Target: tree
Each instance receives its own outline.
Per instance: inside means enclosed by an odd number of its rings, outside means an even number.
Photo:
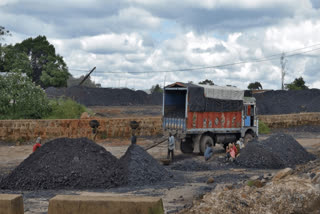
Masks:
[[[66,64],[63,59],[60,55],[56,54],[54,46],[50,44],[45,36],[39,36],[35,38],[29,38],[19,43],[14,46],[18,52],[21,52],[26,54],[30,60],[30,64],[32,69],[32,73],[27,75],[36,83],[44,87],[54,86],[57,87],[67,87],[67,80],[70,74],[69,73]]]
[[[50,109],[48,104],[49,102],[44,91],[41,87],[37,86],[24,74],[20,73],[11,72],[0,76],[0,119],[39,119],[43,117],[49,113]]]
[[[29,77],[32,73],[32,69],[28,57],[25,53],[21,52],[17,52],[15,48],[11,45],[7,45],[9,46],[0,46],[0,72],[19,72],[26,73]]]
[[[46,64],[43,65],[43,68],[42,75],[40,76],[40,80],[44,88],[51,86],[58,87],[67,87],[67,79],[68,79],[70,75],[67,71],[67,67],[61,56],[55,56],[57,57],[49,56],[48,55],[48,60]]]
[[[7,36],[11,35],[9,30],[6,30],[5,27],[1,26],[0,26],[0,38],[1,40],[3,36]]]
[[[305,84],[305,82],[302,77],[298,77],[300,78],[296,78],[292,83],[286,84],[286,89],[291,90],[299,90],[308,89],[308,88]]]
[[[153,85],[150,90],[152,94],[153,93],[158,92],[158,93],[162,93],[163,91],[163,90],[160,86],[159,84],[155,84],[157,85]]]
[[[205,79],[207,80],[205,80],[201,82],[199,82],[199,84],[206,85],[214,85],[213,81],[211,80]]]
[[[78,78],[76,78],[72,76],[70,76],[67,82],[68,87],[77,86],[82,81],[85,76],[86,75],[83,75]],[[93,81],[91,80],[91,76],[89,76],[84,82],[83,84],[82,82],[82,86],[84,86],[92,88],[100,88],[101,86],[101,84],[97,84]]]
[[[251,83],[248,85],[248,89],[252,90],[256,90],[263,89],[261,83],[259,82],[253,82],[255,83]]]

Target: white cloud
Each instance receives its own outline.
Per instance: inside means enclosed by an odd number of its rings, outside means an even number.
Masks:
[[[125,86],[143,89],[155,84],[160,84],[176,81],[189,81],[198,82],[204,79],[211,79],[218,85],[235,85],[245,89],[250,82],[260,81],[264,88],[275,89],[280,89],[280,56],[274,60],[265,62],[241,64],[217,68],[178,72],[164,73],[151,71],[163,71],[187,68],[194,68],[226,64],[269,56],[284,51],[289,51],[320,43],[320,21],[319,9],[315,0],[237,0],[210,0],[198,1],[194,0],[174,1],[143,0],[95,1],[84,0],[78,1],[49,1],[30,0],[12,1],[2,0],[0,4],[0,17],[6,28],[12,32],[12,37],[6,38],[6,42],[18,42],[31,36],[46,35],[50,42],[55,46],[58,53],[63,56],[73,76],[79,76],[88,72],[94,65],[98,68],[92,75],[94,80],[100,82],[104,86]],[[319,52],[314,51],[302,56],[288,57],[286,82],[290,82],[301,75],[311,87],[320,87],[318,79],[320,76],[311,71],[319,67]],[[144,71],[151,73],[133,73]],[[106,72],[119,72],[110,74]]]
[[[143,41],[139,35],[137,34],[102,34],[104,35],[99,35],[91,37],[86,37],[82,39],[81,40],[82,49],[88,52],[104,54],[104,53],[107,54],[116,52],[127,53],[138,52],[142,51],[143,47],[142,45]]]

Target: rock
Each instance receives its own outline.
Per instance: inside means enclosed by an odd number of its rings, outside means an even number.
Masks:
[[[257,180],[261,177],[260,176],[257,175],[250,177],[249,181],[250,180]]]
[[[286,168],[282,170],[275,174],[275,175],[272,180],[273,181],[277,181],[293,173],[293,172],[292,168]]]
[[[209,184],[213,183],[214,182],[214,178],[213,177],[209,177],[206,183]]]
[[[225,190],[229,190],[233,189],[233,185],[231,183],[230,185],[226,185],[225,188]]]
[[[316,184],[320,184],[320,172],[319,172],[313,177],[312,182],[312,183]]]
[[[266,183],[267,182],[266,179],[262,179],[261,181],[262,183]]]

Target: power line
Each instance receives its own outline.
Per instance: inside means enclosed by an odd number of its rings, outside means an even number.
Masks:
[[[258,63],[267,61],[278,60],[281,55],[284,54],[288,57],[296,56],[315,51],[320,50],[320,48],[318,48],[302,52],[297,53],[293,53],[293,52],[299,51],[305,49],[313,47],[318,46],[320,45],[320,43],[316,44],[302,48],[297,49],[290,51],[285,52],[278,54],[271,55],[263,58],[250,60],[246,61],[242,61],[231,63],[224,64],[211,66],[198,67],[192,68],[175,69],[171,70],[161,70],[155,71],[157,70],[144,71],[130,72],[126,72],[129,74],[133,74],[152,73],[162,73],[181,72],[188,71],[201,70],[226,67],[242,64],[249,63]],[[117,74],[122,74],[124,73],[112,71],[101,71],[97,70],[96,72],[100,73]],[[72,68],[68,70],[81,71],[86,71],[88,70],[80,69],[72,69]],[[294,54],[288,54],[288,53],[292,53]]]

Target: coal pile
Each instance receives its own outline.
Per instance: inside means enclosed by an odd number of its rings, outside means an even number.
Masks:
[[[137,185],[141,185],[150,184],[169,179],[172,175],[149,154],[141,147],[137,145],[130,145],[128,149],[125,154],[121,157],[114,173],[113,177],[116,178],[121,185],[131,185],[129,186]]]
[[[27,158],[6,177],[1,181],[0,188],[3,189],[35,190],[40,189],[73,189],[96,188],[109,188],[116,185],[114,179],[111,175],[114,165],[118,162],[117,158],[100,146],[86,138],[73,139],[65,138],[60,138],[48,142],[41,147]]]
[[[256,99],[258,114],[263,115],[281,114],[285,114],[305,112],[320,112],[320,89],[310,89],[308,90],[285,91],[279,90],[273,91],[269,91],[262,93],[258,93],[253,95]]]
[[[63,96],[68,97],[84,105],[89,106],[119,106],[142,105],[162,105],[162,93],[158,93],[148,94],[140,90],[136,91],[124,88],[125,89],[100,88],[91,88],[80,86],[74,86],[69,88],[58,88],[50,87],[46,89],[46,93],[48,97],[55,98]]]
[[[262,141],[252,141],[247,144],[245,148],[241,150],[240,155],[237,159],[238,164],[244,167],[252,168],[273,169],[278,169],[288,167],[293,167],[298,164],[302,164],[315,159],[313,155],[307,152],[292,136],[282,133],[278,133],[271,136],[267,139]]]
[[[237,159],[237,163],[242,166],[249,168],[273,169],[278,169],[285,168],[285,166],[281,159],[276,155],[272,153],[269,149],[265,148],[265,147],[261,142],[257,141],[250,141],[246,146],[245,148],[240,151],[240,155]]]
[[[203,163],[193,160],[186,160],[176,163],[175,164],[175,165],[170,168],[174,170],[187,171],[207,171],[212,169],[212,168],[209,164]]]

